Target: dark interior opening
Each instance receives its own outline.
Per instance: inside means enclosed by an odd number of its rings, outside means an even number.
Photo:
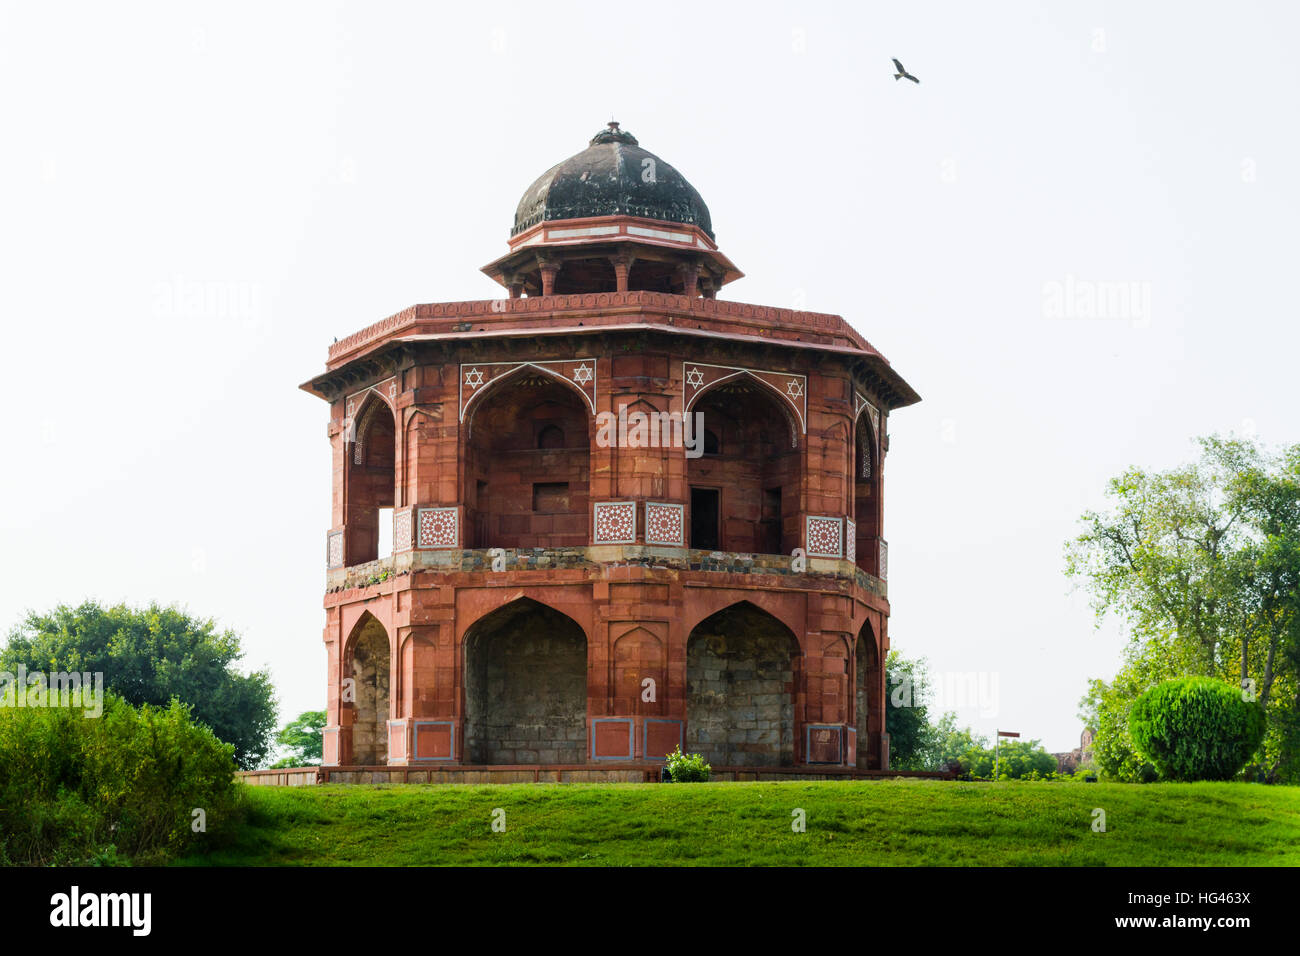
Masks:
[[[691,541],[690,545],[691,549],[716,550],[719,545],[719,491],[715,489],[691,487]]]

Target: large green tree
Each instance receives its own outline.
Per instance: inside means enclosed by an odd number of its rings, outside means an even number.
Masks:
[[[929,722],[928,705],[930,693],[927,661],[923,658],[915,660],[904,658],[896,649],[890,649],[886,659],[886,730],[889,735],[891,768],[906,770],[932,770],[933,731]]]
[[[276,714],[273,688],[267,670],[241,674],[234,665],[243,656],[238,636],[229,630],[218,632],[213,621],[195,618],[175,608],[152,606],[140,609],[119,605],[107,609],[88,601],[76,608],[62,605],[45,614],[32,613],[10,633],[6,646],[0,652],[0,670],[12,672],[21,664],[31,671],[53,672],[57,671],[103,673],[105,686],[135,705],[165,706],[174,697],[191,706],[194,719],[206,725],[221,740],[234,746],[236,763],[247,770],[259,765],[268,751]]]
[[[1127,735],[1127,710],[1140,693],[1162,680],[1183,675],[1213,677],[1232,682],[1264,707],[1267,730],[1264,743],[1248,771],[1276,779],[1296,779],[1300,774],[1300,564],[1300,444],[1271,454],[1254,441],[1215,437],[1199,439],[1199,460],[1161,473],[1134,468],[1109,483],[1113,508],[1083,515],[1084,531],[1067,546],[1067,574],[1085,582],[1099,618],[1115,613],[1129,625],[1131,641],[1121,671],[1111,683],[1095,682],[1083,702],[1085,719],[1096,728],[1098,763],[1107,774],[1127,779],[1141,778],[1146,762]]]
[[[276,736],[276,744],[286,755],[272,765],[272,769],[320,765],[323,759],[323,731],[327,723],[327,716],[325,710],[304,712],[281,728]]]

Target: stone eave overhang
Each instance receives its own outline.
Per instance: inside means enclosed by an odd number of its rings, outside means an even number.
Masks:
[[[591,247],[593,256],[609,254],[623,247],[633,250],[640,247],[697,255],[712,262],[721,273],[723,285],[741,278],[745,275],[719,250],[715,241],[696,225],[671,222],[623,215],[542,221],[509,240],[510,251],[482,268],[482,272],[500,284],[507,285],[505,274],[519,270],[538,256],[553,252],[559,254],[583,247]]]
[[[889,409],[903,407],[920,401],[920,396],[892,367],[886,358],[837,315],[801,312],[720,300],[693,299],[661,293],[629,292],[476,301],[412,306],[331,346],[327,370],[299,387],[330,401],[338,392],[337,380],[351,378],[349,366],[362,361],[374,362],[394,350],[424,343],[447,343],[647,331],[687,337],[817,352],[858,360],[855,367],[864,378],[872,381]]]

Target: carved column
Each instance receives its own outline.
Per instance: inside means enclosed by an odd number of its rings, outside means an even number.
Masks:
[[[623,292],[628,291],[628,278],[636,257],[631,252],[623,251],[609,258],[614,268],[616,277],[616,291]]]
[[[541,273],[542,285],[542,295],[549,296],[553,294],[554,280],[560,268],[559,261],[546,257],[538,256],[537,262]]]
[[[683,286],[683,294],[689,298],[694,298],[697,294],[697,282],[700,271],[700,266],[698,262],[681,263],[677,268],[677,275]]]
[[[524,285],[524,276],[520,273],[506,273],[503,278],[509,291],[509,298],[516,299],[522,296]]]

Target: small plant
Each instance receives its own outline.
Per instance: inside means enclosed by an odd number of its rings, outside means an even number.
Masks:
[[[666,768],[673,782],[679,783],[690,782],[704,782],[708,781],[711,769],[710,765],[705,762],[701,754],[683,754],[679,743],[674,752],[666,755]]]

